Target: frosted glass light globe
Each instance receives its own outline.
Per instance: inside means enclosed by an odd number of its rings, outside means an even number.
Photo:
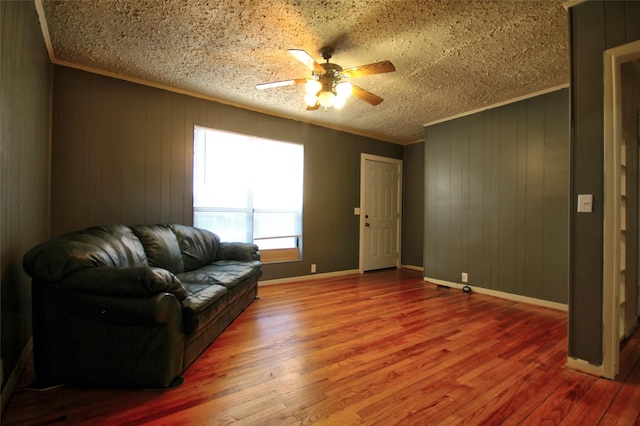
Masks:
[[[347,97],[338,95],[338,96],[335,97],[333,101],[333,106],[338,109],[342,108],[345,104],[346,103]]]
[[[347,97],[351,95],[352,91],[352,84],[349,82],[341,82],[336,86],[336,90],[338,97],[342,97],[346,99]]]
[[[311,95],[315,95],[321,90],[322,86],[320,82],[316,80],[311,79],[306,81],[305,86],[306,93]]]
[[[331,92],[323,92],[318,96],[318,100],[321,106],[326,108],[332,106],[335,98],[335,95]]]
[[[306,104],[310,107],[314,107],[316,104],[318,100],[318,97],[314,94],[306,94],[304,98]]]

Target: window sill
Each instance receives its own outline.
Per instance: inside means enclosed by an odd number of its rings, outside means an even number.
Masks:
[[[261,263],[271,263],[291,261],[297,261],[301,260],[300,252],[298,248],[290,248],[286,249],[276,249],[260,250]]]

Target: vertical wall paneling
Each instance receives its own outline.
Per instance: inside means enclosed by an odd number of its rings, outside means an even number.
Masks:
[[[468,212],[467,219],[467,239],[468,255],[463,259],[462,264],[467,266],[467,272],[472,281],[483,282],[488,282],[483,273],[490,268],[484,268],[484,251],[483,242],[485,214],[484,204],[485,190],[484,180],[486,175],[486,170],[484,166],[485,149],[484,144],[484,123],[481,116],[475,115],[468,117],[467,125],[468,145],[468,196],[466,206]]]
[[[426,128],[425,157],[425,182],[424,277],[459,283],[462,271],[469,273],[469,285],[561,303],[567,303],[568,271],[569,148],[568,89],[555,92],[435,125]]]
[[[570,8],[571,55],[572,67],[571,77],[572,133],[572,206],[570,218],[571,236],[570,272],[571,276],[569,311],[569,355],[596,365],[602,365],[603,266],[603,231],[604,169],[603,138],[604,128],[603,51],[640,39],[640,31],[637,24],[640,20],[640,8],[637,1],[589,1],[580,3]],[[588,214],[574,212],[578,194],[594,194],[593,212]]]
[[[2,411],[16,383],[18,370],[29,354],[31,331],[31,286],[29,278],[22,270],[22,258],[27,249],[49,237],[50,207],[50,118],[51,68],[33,2],[19,1],[0,1],[0,8],[0,133],[0,274],[0,303],[0,357],[2,361]]]
[[[464,125],[456,128],[452,129],[453,133],[449,147],[449,160],[448,165],[450,169],[447,180],[449,195],[449,201],[447,208],[449,212],[448,233],[448,239],[449,261],[448,270],[452,272],[457,271],[462,271],[461,266],[462,249],[461,240],[465,235],[463,234],[462,217],[463,202],[462,185],[464,178],[464,169],[462,152],[463,150]]]
[[[498,244],[500,251],[499,257],[502,265],[499,269],[497,288],[509,293],[516,293],[516,255],[517,231],[516,222],[517,206],[516,201],[517,173],[517,115],[518,109],[516,105],[512,108],[502,108],[499,122],[500,132],[499,140],[500,144],[499,164],[500,170],[499,193],[498,197],[500,209],[499,214],[499,235]]]
[[[569,190],[569,184],[567,179],[570,175],[567,170],[566,153],[566,139],[567,133],[566,106],[569,100],[569,94],[564,93],[565,102],[549,103],[545,109],[544,159],[543,210],[542,226],[543,230],[543,247],[552,246],[569,253],[567,231],[569,227],[569,213],[566,209]],[[542,250],[542,267],[541,283],[554,283],[553,278],[567,273],[568,267],[566,258],[557,256],[555,252]],[[546,285],[541,288],[542,298],[550,300],[567,300],[568,294],[568,288],[564,285]],[[564,186],[557,184],[564,181]]]
[[[93,130],[94,136],[100,145],[100,174],[99,178],[101,190],[100,198],[95,201],[100,213],[99,217],[87,218],[85,224],[98,225],[104,223],[117,223],[121,221],[122,211],[121,189],[123,185],[122,178],[122,131],[123,97],[126,93],[113,81],[106,80],[94,83],[90,75],[79,72],[60,76],[65,82],[64,91],[77,92],[76,87],[88,88],[97,85],[102,91],[100,114],[93,117],[85,124]],[[73,155],[74,147],[79,141],[64,134],[60,135],[53,133],[53,153],[61,150],[70,151],[68,155]],[[80,222],[63,223],[63,226],[56,226],[60,222],[54,216],[52,227],[58,233],[75,229],[73,224]],[[54,158],[53,167],[54,178],[61,166]],[[74,176],[71,176],[72,181],[66,189],[80,193],[73,183]],[[61,101],[58,97],[58,92],[54,92],[54,111]],[[64,110],[66,116],[74,117],[76,108]],[[52,199],[54,206],[57,199],[55,191]],[[68,124],[67,128],[73,127],[77,123],[73,122]],[[54,81],[58,80],[57,72]],[[63,99],[64,104],[70,104]]]
[[[162,209],[162,196],[160,183],[162,179],[162,160],[163,156],[162,141],[163,128],[162,124],[163,94],[158,91],[151,91],[146,95],[145,113],[144,122],[139,124],[145,128],[144,147],[145,152],[144,163],[145,176],[144,185],[144,214],[145,222],[150,223],[163,223],[161,215]]]
[[[172,128],[171,115],[172,99],[174,94],[166,92],[162,92],[162,113],[160,121],[157,125],[161,127],[161,139],[159,140],[161,155],[159,167],[160,175],[160,180],[152,184],[152,186],[159,186],[161,203],[160,206],[160,223],[171,223],[170,211],[171,201],[171,166],[172,162],[171,151],[171,135]],[[114,81],[114,84],[119,83]]]
[[[184,138],[185,126],[187,126],[186,107],[186,97],[182,96],[176,96],[172,94],[172,99],[169,118],[170,124],[169,142],[170,147],[169,154],[169,173],[170,177],[169,196],[169,212],[168,223],[190,223],[190,218],[184,216],[184,199],[186,195],[184,192],[184,181],[188,172],[184,169],[185,161],[185,146],[187,142]]]
[[[527,206],[527,175],[528,145],[527,141],[528,105],[520,102],[517,109],[517,144],[516,148],[517,152],[516,165],[516,192],[517,196],[515,208],[516,208],[515,261],[516,270],[515,281],[515,294],[526,294],[528,287],[526,284],[527,276],[527,269],[526,265],[528,261],[527,252],[527,245],[522,243],[528,239],[527,230],[527,215],[528,211]]]
[[[402,223],[403,227],[402,242],[402,264],[408,266],[423,267],[424,213],[425,206],[424,201],[425,188],[424,187],[425,178],[424,157],[424,142],[421,142],[405,146],[403,160],[403,194],[408,194],[403,197],[403,214]]]
[[[539,289],[542,278],[544,237],[543,228],[545,190],[544,173],[546,169],[544,146],[544,140],[546,132],[544,118],[544,104],[534,97],[528,105],[527,128],[526,138],[527,142],[526,181],[525,195],[526,199],[526,233],[525,294],[532,296]],[[551,184],[565,188],[565,204],[567,201],[568,176],[566,172],[567,163],[565,162],[565,174],[567,181],[563,182],[551,182]],[[567,210],[553,212],[560,215],[567,215]],[[564,142],[565,150],[567,147],[567,138]],[[569,128],[564,127],[565,135]],[[568,230],[564,229],[565,236]],[[566,253],[564,258],[566,263]]]
[[[54,68],[54,109],[53,160],[52,230],[56,234],[104,223],[192,223],[192,166],[193,124],[302,144],[305,148],[305,171],[303,225],[303,261],[264,265],[264,280],[309,274],[310,263],[317,263],[318,273],[358,269],[359,223],[352,210],[359,205],[359,166],[361,152],[401,159],[403,154],[402,146],[267,115],[60,66]],[[220,176],[220,185],[234,176]],[[254,173],[250,170],[239,167],[238,173]],[[92,99],[87,99],[86,93],[96,94]]]
[[[144,216],[145,212],[144,207],[146,203],[137,201],[140,199],[144,200],[145,190],[145,158],[147,154],[145,150],[145,127],[146,111],[145,92],[133,84],[130,90],[130,101],[125,104],[122,113],[122,149],[121,153],[122,173],[121,199],[122,209],[121,222],[131,223],[132,219]]]
[[[424,188],[425,192],[424,197],[424,221],[423,236],[424,240],[423,247],[423,267],[425,271],[438,271],[439,264],[436,258],[426,254],[436,252],[438,245],[438,236],[436,219],[438,215],[437,207],[439,198],[436,189],[437,187],[438,165],[436,148],[429,143],[429,139],[425,138],[424,157]],[[439,127],[433,130],[435,138],[441,130]],[[427,151],[427,145],[432,149]]]

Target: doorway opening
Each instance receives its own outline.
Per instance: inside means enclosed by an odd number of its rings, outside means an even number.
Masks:
[[[623,78],[623,67],[640,60],[640,41],[638,41],[604,51],[604,220],[603,233],[604,237],[603,276],[603,355],[602,376],[614,380],[619,371],[619,359],[620,343],[637,325],[639,311],[638,306],[638,201],[640,197],[638,175],[638,99],[627,98],[638,92],[637,86],[640,79],[637,74],[633,79],[634,68],[631,69],[631,78]]]

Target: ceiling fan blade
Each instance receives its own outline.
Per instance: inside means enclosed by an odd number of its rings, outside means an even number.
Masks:
[[[354,67],[343,70],[343,74],[348,77],[352,78],[376,74],[391,72],[395,71],[395,67],[389,60],[355,67]]]
[[[265,89],[277,87],[287,86],[297,84],[305,83],[307,79],[303,78],[299,78],[301,79],[295,79],[275,82],[265,83],[260,84],[256,85],[257,90],[258,89]]]
[[[289,49],[288,52],[297,59],[310,69],[316,71],[323,72],[326,70],[322,66],[309,55],[306,51],[299,49]]]
[[[374,106],[380,104],[384,99],[370,92],[355,85],[352,85],[352,95]]]

